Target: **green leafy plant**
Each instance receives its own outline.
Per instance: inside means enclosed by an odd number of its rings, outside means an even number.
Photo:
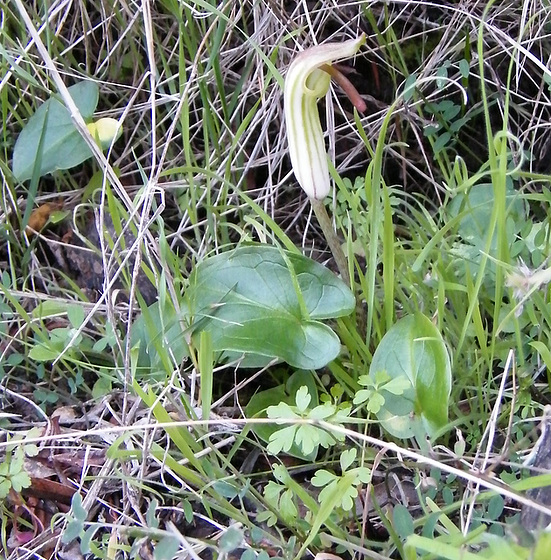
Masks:
[[[405,559],[410,560],[428,560],[436,555],[446,560],[500,560],[505,558],[512,560],[544,560],[548,557],[551,540],[549,533],[541,533],[531,545],[522,545],[484,531],[484,525],[470,532],[464,537],[457,528],[453,536],[442,536],[435,539],[431,539],[418,535],[410,535],[405,544]],[[472,551],[475,546],[478,551]]]
[[[411,387],[411,381],[405,376],[392,378],[385,370],[378,370],[375,374],[374,379],[368,375],[360,376],[357,383],[368,388],[357,391],[352,403],[359,405],[367,402],[366,407],[368,411],[377,414],[384,405],[385,401],[384,391],[397,396],[402,395],[404,391]]]
[[[38,447],[33,443],[25,443],[25,438],[34,438],[38,436],[40,432],[40,428],[32,428],[21,438],[22,434],[18,434],[14,436],[8,435],[5,450],[6,454],[3,460],[0,464],[0,499],[4,499],[12,489],[16,494],[31,486],[31,480],[29,475],[25,468],[25,457],[35,457],[38,453]]]
[[[296,403],[296,394],[301,387],[307,387],[311,399],[309,406],[313,408],[317,406],[320,402],[320,397],[316,378],[311,371],[303,370],[297,370],[288,377],[285,377],[285,382],[275,387],[256,392],[247,403],[246,410],[247,417],[255,418],[259,417],[264,418],[267,416],[267,409],[271,406],[281,403],[286,403],[293,407]],[[253,429],[256,435],[266,443],[270,441],[270,437],[279,429],[275,424],[270,423],[266,424],[262,423],[253,425]],[[300,458],[305,458],[304,454],[299,446],[295,442],[287,452],[290,455]],[[309,459],[314,459],[314,452],[308,458]],[[282,370],[281,375],[287,375]]]
[[[60,482],[80,476],[80,457],[89,465],[70,513],[49,517],[56,505],[44,499],[43,532],[34,539],[29,527],[31,511],[0,499],[0,543],[8,560],[25,553],[40,555],[54,538],[59,555],[165,560],[184,555],[296,560],[328,551],[343,558],[421,559],[445,558],[546,559],[549,539],[515,531],[514,491],[528,492],[548,482],[549,474],[535,479],[520,465],[536,439],[535,425],[548,394],[551,362],[549,170],[549,2],[482,2],[476,11],[416,2],[301,3],[280,11],[267,2],[214,3],[160,0],[144,11],[138,4],[80,2],[74,11],[18,0],[3,3],[0,43],[3,64],[0,223],[0,366],[3,427],[17,414],[27,424],[59,408],[62,435],[47,433]],[[121,180],[118,185],[108,158],[69,172],[56,172],[90,155],[55,89],[61,80],[101,83],[101,106],[123,116],[128,133],[115,152]],[[71,234],[93,216],[109,216],[115,227],[99,233],[107,269],[99,302],[71,270]],[[119,123],[96,121],[96,99],[70,88],[93,140],[106,148]],[[24,235],[31,211],[62,200],[66,219],[50,214],[50,228],[31,227],[41,235]],[[14,491],[27,482],[15,447],[2,466],[2,484]],[[137,281],[134,300],[123,300],[115,274],[124,290],[137,279],[138,268],[146,271],[153,290],[145,304]],[[295,255],[312,249],[316,259],[333,258],[342,278]],[[65,466],[63,446],[78,458],[78,464]],[[325,419],[351,437],[342,442]],[[369,526],[377,529],[377,541],[369,541]]]
[[[297,423],[278,430],[272,434],[267,448],[269,452],[276,455],[282,451],[288,452],[295,443],[306,456],[316,453],[319,446],[327,448],[339,441],[344,441],[344,435],[330,433],[319,427],[303,421],[312,420],[324,420],[337,426],[341,426],[348,421],[351,407],[347,405],[340,407],[328,402],[319,405],[313,408],[309,408],[311,397],[307,387],[303,386],[297,392],[295,398],[295,407],[283,402],[267,408],[267,417],[276,420],[297,421]]]
[[[269,481],[262,492],[267,503],[273,506],[273,510],[277,511],[277,515],[273,511],[268,509],[259,513],[257,520],[260,522],[266,522],[268,526],[272,526],[276,524],[279,516],[284,519],[286,523],[295,523],[297,519],[299,512],[297,505],[297,498],[295,493],[292,488],[284,483],[289,480],[289,475],[285,468],[281,465],[273,465],[272,473],[276,481]]]
[[[471,187],[464,193],[457,194],[451,201],[446,209],[450,219],[458,219],[458,232],[462,240],[477,249],[485,248],[487,233],[487,229],[493,209],[494,197],[493,185],[488,183],[480,183]],[[511,247],[520,232],[526,225],[527,212],[526,203],[516,190],[512,181],[508,177],[507,184],[506,199],[507,209],[506,224],[507,242]],[[491,246],[492,251],[495,255],[497,239],[494,234]],[[473,252],[473,261],[479,261],[480,257],[476,258],[476,252]]]
[[[358,495],[358,489],[361,485],[370,483],[371,477],[371,469],[363,466],[350,468],[356,459],[357,455],[357,449],[354,448],[341,451],[340,460],[341,474],[337,475],[325,469],[321,469],[317,471],[311,481],[313,486],[323,488],[319,494],[318,501],[321,503],[328,499],[337,491],[340,498],[339,507],[346,511],[350,511],[356,504],[356,499]]]
[[[90,332],[83,327],[86,315],[85,309],[80,305],[72,303],[64,304],[54,301],[45,301],[36,306],[30,314],[34,322],[34,336],[28,338],[30,348],[26,354],[29,359],[34,361],[33,376],[39,380],[40,386],[34,390],[35,397],[44,409],[58,401],[59,396],[55,390],[47,387],[52,374],[48,363],[59,361],[60,365],[59,369],[72,395],[83,391],[96,399],[110,393],[113,384],[117,379],[117,338],[119,334],[109,321],[101,325],[95,337],[90,336]],[[93,385],[89,386],[87,381],[93,378]]]
[[[434,119],[435,123],[424,128],[423,132],[425,136],[434,140],[433,147],[433,151],[435,156],[439,155],[443,150],[454,147],[457,134],[464,125],[470,121],[469,116],[460,116],[463,110],[462,106],[449,99],[445,99],[435,103],[428,103],[424,105],[423,110]]]

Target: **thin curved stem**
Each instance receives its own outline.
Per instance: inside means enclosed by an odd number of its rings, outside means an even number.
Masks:
[[[311,204],[320,226],[334,258],[343,281],[351,288],[351,284],[347,260],[342,249],[340,242],[333,228],[332,223],[325,206],[322,200],[311,198],[310,199]]]

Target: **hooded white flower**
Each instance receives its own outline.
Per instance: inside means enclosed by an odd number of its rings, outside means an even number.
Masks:
[[[353,56],[365,42],[365,34],[358,38],[340,43],[328,43],[309,48],[298,55],[291,64],[285,79],[284,96],[285,118],[291,163],[297,180],[302,188],[310,198],[321,200],[330,192],[330,179],[327,161],[327,156],[316,102],[329,91],[331,76],[319,67],[329,65],[338,60]]]

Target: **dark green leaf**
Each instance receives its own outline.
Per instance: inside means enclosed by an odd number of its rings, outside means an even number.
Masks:
[[[347,286],[328,269],[306,257],[281,251],[271,246],[252,245],[206,259],[197,266],[191,275],[186,293],[186,302],[178,315],[168,301],[160,312],[159,302],[144,310],[141,317],[134,323],[132,331],[132,345],[140,344],[139,366],[171,370],[171,364],[164,363],[168,346],[178,361],[189,353],[185,339],[191,332],[195,346],[198,346],[201,331],[210,331],[213,350],[218,353],[218,360],[241,359],[240,367],[256,367],[265,365],[274,360],[285,361],[295,367],[303,369],[319,369],[337,357],[340,350],[340,341],[334,332],[319,320],[351,314],[355,306],[355,298]]]
[[[502,496],[497,494],[491,498],[488,504],[487,515],[489,520],[498,520],[502,514],[505,506],[504,500]]]
[[[97,379],[97,380],[94,384],[92,390],[92,394],[93,398],[98,400],[107,395],[111,393],[113,389],[112,386],[112,381],[108,377],[102,376]]]
[[[264,532],[261,528],[256,526],[252,526],[251,528],[250,526],[250,537],[252,544],[261,543],[264,536]]]
[[[249,548],[245,550],[241,556],[240,560],[256,560],[257,558],[257,553],[253,549]]]
[[[442,490],[442,499],[446,505],[450,505],[455,502],[453,501],[455,500],[453,492],[449,487],[444,487]]]
[[[156,516],[157,509],[159,505],[158,501],[154,497],[149,504],[146,513],[146,526],[149,528],[155,529],[159,527],[159,522]]]
[[[232,485],[226,481],[220,480],[213,483],[214,490],[221,495],[226,498],[231,499],[235,498],[239,493],[237,489]]]
[[[29,353],[29,357],[33,360],[40,361],[50,361],[54,360],[58,357],[60,353],[59,349],[52,348],[46,343],[41,343],[31,348]]]
[[[451,139],[451,135],[449,132],[445,131],[437,137],[433,147],[434,154],[436,155],[442,151],[449,143]]]
[[[72,506],[71,510],[72,518],[67,525],[62,535],[62,543],[68,543],[82,534],[84,530],[84,523],[87,518],[87,511],[82,506],[82,495],[75,493],[72,499]]]
[[[464,59],[463,59],[459,61],[459,68],[462,78],[467,78],[469,77],[470,69],[470,65],[468,61]]]
[[[312,375],[311,371],[302,370],[298,370],[289,377],[285,385],[285,390],[287,395],[294,396],[302,386],[306,386],[312,398],[310,403],[311,409],[319,404],[318,392],[316,378]],[[291,400],[284,400],[290,404],[293,404]],[[275,405],[279,403],[271,403]]]
[[[154,552],[154,560],[171,560],[175,557],[180,545],[178,538],[171,536],[167,536],[160,540],[155,547]]]
[[[168,301],[161,309],[160,303],[157,302],[143,309],[141,314],[132,325],[131,338],[132,347],[139,346],[138,365],[137,376],[140,377],[143,370],[149,378],[151,373],[161,371],[170,372],[173,367],[169,357],[168,348],[177,363],[181,363],[189,354],[189,350],[185,340],[185,323],[181,322],[174,308]]]
[[[428,538],[434,538],[434,534],[435,528],[441,514],[442,512],[438,511],[430,514],[426,519],[423,525],[422,532],[422,536]]]

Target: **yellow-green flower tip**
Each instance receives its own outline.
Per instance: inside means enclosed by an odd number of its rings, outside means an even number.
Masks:
[[[101,118],[97,121],[88,124],[87,127],[92,136],[102,149],[106,149],[122,135],[122,127],[116,119],[104,117],[106,118]]]
[[[285,78],[284,97],[284,108],[290,159],[297,181],[309,197],[320,200],[326,197],[330,190],[330,181],[325,144],[316,102],[328,92],[331,77],[319,67],[353,56],[366,41],[364,33],[359,38],[339,43],[328,43],[309,48],[298,55],[291,64]]]

